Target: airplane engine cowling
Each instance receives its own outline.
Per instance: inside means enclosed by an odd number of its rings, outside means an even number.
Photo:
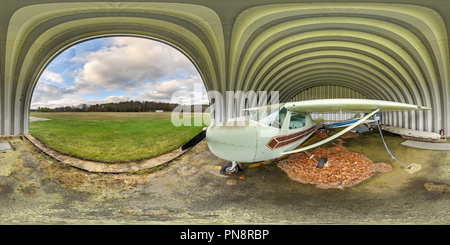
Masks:
[[[207,144],[212,153],[219,157],[229,161],[244,162],[253,162],[256,156],[257,142],[257,135],[256,126],[252,126],[248,121],[238,121],[240,122],[217,123],[209,127],[206,133]]]

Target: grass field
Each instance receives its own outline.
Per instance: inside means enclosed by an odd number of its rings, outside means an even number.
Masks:
[[[30,122],[30,133],[48,146],[60,152],[68,155],[86,159],[107,162],[127,162],[154,157],[177,148],[200,132],[205,125],[201,126],[174,126],[171,121],[171,113],[132,113],[126,112],[116,113],[100,112],[102,113],[76,112],[67,113],[30,113],[30,116],[36,117],[54,119],[46,121]],[[201,114],[196,114],[195,117],[201,116]]]

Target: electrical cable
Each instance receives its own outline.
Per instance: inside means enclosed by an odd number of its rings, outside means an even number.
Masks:
[[[377,118],[374,114],[374,118],[375,120],[380,133],[382,140],[387,151],[391,156],[391,161],[394,160],[395,160],[399,163],[406,167],[408,168],[406,169],[410,169],[413,167],[409,166],[408,166],[402,163],[395,158],[389,150],[386,144],[383,136],[379,125],[378,122]]]

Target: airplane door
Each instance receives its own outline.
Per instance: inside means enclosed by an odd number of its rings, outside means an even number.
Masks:
[[[287,129],[288,129],[288,133],[296,131],[298,131],[303,128],[307,128],[305,127],[310,125],[306,125],[307,123],[307,119],[306,121],[307,116],[304,114],[292,112],[291,111],[289,115],[288,113],[289,119],[288,125],[286,125]]]

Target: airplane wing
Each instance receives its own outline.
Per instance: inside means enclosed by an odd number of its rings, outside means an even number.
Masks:
[[[330,112],[364,112],[369,113],[373,111],[378,109],[382,112],[396,111],[413,110],[428,110],[432,108],[425,107],[418,105],[414,105],[396,102],[376,100],[360,99],[324,99],[322,100],[312,100],[296,102],[290,102],[285,104],[285,108],[291,111],[302,113],[323,112],[321,113]]]
[[[279,108],[279,106],[285,104],[283,103],[279,103],[277,104],[273,104],[262,106],[256,107],[246,108],[242,110],[247,111],[256,111],[264,107],[268,106],[272,107]]]
[[[356,115],[352,118],[344,120],[323,120],[324,124],[328,124],[329,123],[331,124],[332,122],[339,123],[350,121],[357,120],[361,118],[361,117],[365,115],[361,115],[361,113],[360,113]]]
[[[285,108],[292,111],[301,113],[324,112],[340,112],[345,111],[364,112],[369,113],[340,132],[330,137],[312,145],[298,149],[282,153],[280,155],[285,155],[303,151],[322,145],[338,137],[347,132],[361,123],[377,112],[401,111],[410,110],[429,110],[432,108],[395,102],[375,100],[359,99],[325,99],[323,100],[315,100],[296,102],[290,102],[285,104]]]

